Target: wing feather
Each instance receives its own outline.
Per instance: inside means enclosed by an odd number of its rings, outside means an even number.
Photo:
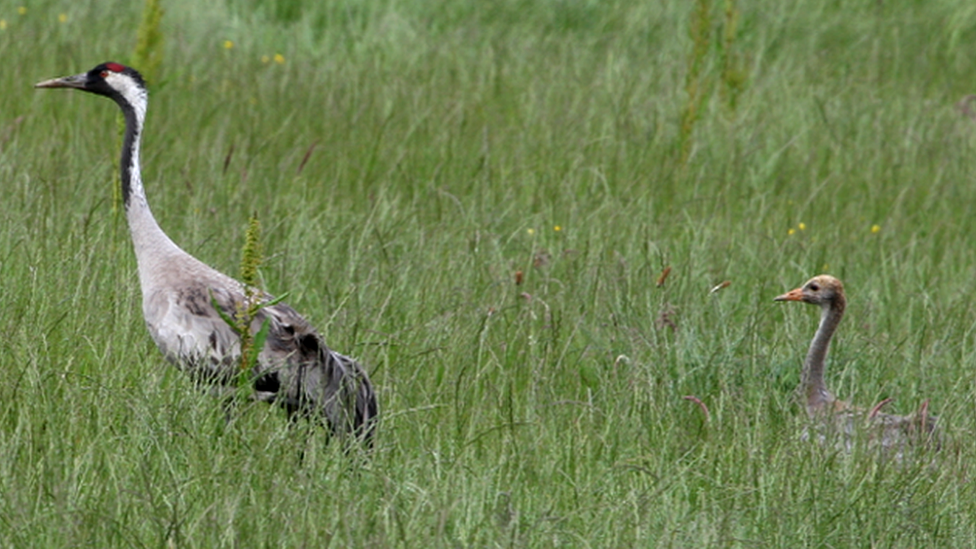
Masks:
[[[251,323],[251,333],[256,333],[266,321],[269,325],[268,335],[254,368],[256,399],[277,402],[293,414],[323,418],[335,434],[350,432],[368,438],[372,435],[373,423],[378,411],[375,394],[365,371],[358,362],[329,348],[319,334],[303,317],[287,304],[278,303],[260,309]],[[243,289],[229,290],[222,285],[207,286],[202,284],[169,291],[159,291],[148,297],[143,305],[147,324],[154,340],[165,356],[193,379],[212,388],[215,393],[226,394],[232,392],[241,361],[240,338],[214,307],[215,302],[224,316],[231,319],[244,302]],[[272,301],[271,295],[262,294],[262,301]]]

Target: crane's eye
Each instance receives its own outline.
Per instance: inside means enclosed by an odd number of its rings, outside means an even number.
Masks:
[[[108,74],[109,76],[109,71],[107,70],[103,70],[102,72],[101,70],[100,76],[103,78],[107,78]]]

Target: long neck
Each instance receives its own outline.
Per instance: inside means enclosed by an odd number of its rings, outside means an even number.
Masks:
[[[174,255],[186,255],[161,229],[154,218],[147,201],[141,178],[139,156],[141,136],[147,105],[145,96],[141,96],[138,101],[119,101],[125,120],[125,131],[120,163],[122,193],[127,219],[138,265],[140,278],[145,294],[149,282],[162,264],[170,260]]]
[[[828,390],[824,380],[825,360],[828,352],[831,339],[843,316],[846,303],[844,297],[841,293],[834,300],[823,305],[819,327],[812,341],[804,363],[801,385],[803,391],[807,399],[808,412],[813,415],[822,410],[824,406],[834,401],[834,397]]]

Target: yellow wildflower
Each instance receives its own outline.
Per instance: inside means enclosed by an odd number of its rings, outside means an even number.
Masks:
[[[228,50],[233,48],[235,46],[234,45],[233,41],[229,40],[225,40],[223,43],[223,47]]]
[[[533,235],[535,232],[533,228],[529,228],[528,227],[527,232],[529,235]]]
[[[285,61],[285,59],[283,55],[279,53],[274,54],[274,59],[275,63],[279,64],[283,64]]]
[[[554,227],[554,231],[558,232],[561,231],[561,226],[559,225],[555,225]]]
[[[806,227],[805,223],[801,222],[798,225],[798,227],[800,231],[803,231],[807,228]]]
[[[0,31],[5,30],[6,30],[7,26],[7,21],[4,19],[0,19]]]
[[[61,13],[58,15],[58,19],[60,23],[65,23],[68,21],[68,17],[66,13]]]
[[[795,229],[791,228],[788,231],[788,235],[792,236],[793,235],[795,234]]]
[[[18,7],[17,11],[19,15],[24,15],[27,13],[27,9],[25,6],[22,6]]]
[[[873,224],[870,230],[872,234],[877,234],[881,229],[880,225],[877,224]]]
[[[270,63],[270,57],[267,55],[263,55],[261,58],[261,62],[265,64],[267,64],[269,61]]]

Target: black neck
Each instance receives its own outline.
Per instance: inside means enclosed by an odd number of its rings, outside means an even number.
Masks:
[[[139,122],[134,109],[128,102],[118,101],[119,105],[123,113],[125,124],[125,131],[120,161],[121,179],[121,187],[124,205],[128,210],[132,193],[132,174],[138,170],[135,160],[137,156],[137,151],[139,146],[140,132]]]

